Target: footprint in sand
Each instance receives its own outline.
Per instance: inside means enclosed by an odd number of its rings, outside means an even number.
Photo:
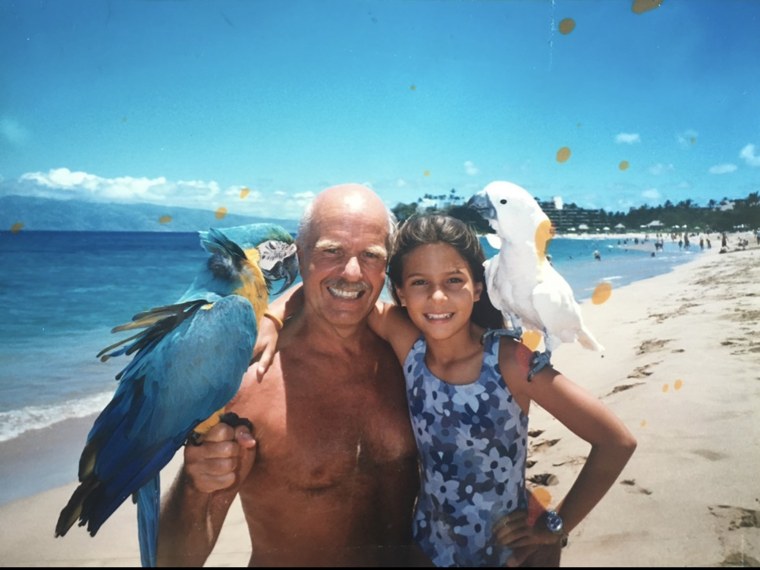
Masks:
[[[556,475],[548,473],[541,473],[543,474],[538,474],[528,477],[528,481],[536,485],[547,486],[551,486],[556,485],[560,482]]]
[[[561,439],[554,439],[552,440],[545,440],[537,443],[532,446],[532,451],[536,451],[556,445]]]
[[[644,378],[654,373],[648,369],[652,365],[648,364],[646,365],[637,367],[636,369],[627,376],[627,378]]]
[[[714,505],[708,507],[709,512],[716,518],[716,533],[723,548],[726,553],[723,561],[716,565],[721,566],[756,567],[760,566],[760,560],[747,553],[746,540],[748,531],[744,531],[734,534],[733,531],[744,529],[760,529],[760,511],[751,509],[727,505]],[[753,553],[757,554],[757,549],[750,549]]]
[[[620,482],[620,484],[629,488],[631,492],[647,495],[651,495],[652,491],[644,488],[640,486],[632,479],[625,479]]]
[[[612,391],[607,394],[608,396],[613,394],[627,390],[632,388],[636,386],[644,384],[643,382],[635,382],[637,383],[619,385],[614,387]]]
[[[637,355],[640,355],[655,351],[660,350],[665,347],[666,344],[670,342],[670,339],[653,339],[642,342],[637,348]]]
[[[740,528],[760,528],[760,511],[751,509],[726,505],[714,505],[707,507],[711,514],[721,519],[726,523],[728,530],[736,530]]]

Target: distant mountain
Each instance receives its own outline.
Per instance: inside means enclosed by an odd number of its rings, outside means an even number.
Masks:
[[[219,220],[213,211],[185,208],[161,206],[150,204],[132,204],[97,203],[73,200],[60,200],[14,195],[0,196],[0,230],[9,230],[16,224],[22,224],[22,230],[71,231],[138,231],[191,232],[216,227],[224,227],[261,222],[272,222],[281,224],[286,230],[295,233],[297,229],[297,220],[263,218],[230,214]]]

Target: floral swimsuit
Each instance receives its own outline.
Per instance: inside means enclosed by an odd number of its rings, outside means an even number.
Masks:
[[[499,337],[508,332],[500,330],[484,334],[484,358],[479,378],[468,385],[452,385],[435,377],[425,365],[426,342],[423,337],[416,341],[404,363],[409,409],[421,463],[421,491],[415,508],[414,539],[437,566],[504,566],[511,553],[509,548],[498,545],[492,538],[494,527],[500,518],[515,510],[528,508],[525,487],[528,417],[523,413],[505,384],[498,367]]]

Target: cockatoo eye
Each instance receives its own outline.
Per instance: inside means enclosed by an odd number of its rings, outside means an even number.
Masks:
[[[501,204],[505,204],[507,203],[507,199],[501,199],[500,202]]]

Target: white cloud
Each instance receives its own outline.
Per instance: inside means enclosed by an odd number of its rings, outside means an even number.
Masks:
[[[651,188],[644,190],[641,194],[644,199],[648,201],[658,201],[661,199],[661,195],[659,191],[655,188]]]
[[[164,177],[149,178],[127,177],[107,178],[81,171],[73,171],[67,168],[58,168],[45,172],[30,172],[19,177],[17,190],[23,190],[24,195],[58,199],[74,199],[95,202],[123,203],[127,204],[148,203],[171,207],[182,207],[213,210],[223,206],[234,214],[293,219],[300,217],[306,205],[314,196],[313,191],[293,195],[277,189],[268,193],[253,189],[241,199],[241,184],[222,189],[216,181],[192,180],[169,181]]]
[[[737,170],[737,166],[733,164],[726,163],[720,164],[712,166],[707,170],[711,174],[724,174],[731,173]]]
[[[739,152],[739,157],[743,159],[749,166],[756,167],[760,166],[760,155],[756,152],[756,148],[754,144],[748,144]]]
[[[30,131],[14,119],[7,117],[0,117],[0,138],[14,146],[20,146],[26,143],[31,137]]]
[[[468,160],[464,162],[464,165],[465,171],[468,175],[473,176],[479,174],[479,169],[473,162]]]
[[[30,182],[42,187],[53,190],[55,197],[87,200],[103,202],[169,204],[179,206],[213,208],[211,202],[220,194],[219,185],[215,181],[207,182],[195,180],[174,182],[167,181],[166,177],[148,178],[123,177],[107,178],[80,171],[72,171],[67,168],[57,168],[46,172],[33,172],[24,174],[19,178],[23,182]]]
[[[619,144],[631,144],[640,143],[641,141],[640,137],[638,133],[620,133],[615,136],[615,142]]]
[[[668,164],[658,163],[649,167],[648,170],[649,173],[655,175],[661,175],[667,172],[674,171],[675,169],[673,164]]]

